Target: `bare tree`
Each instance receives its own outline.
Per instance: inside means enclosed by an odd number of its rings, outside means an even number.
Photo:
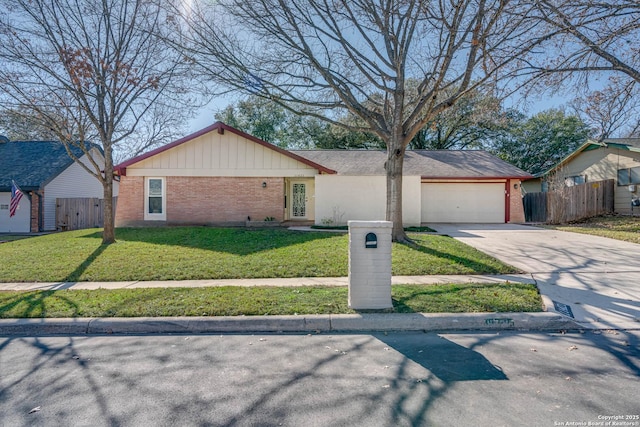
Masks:
[[[349,112],[360,118],[361,126],[351,129],[376,134],[386,145],[387,204],[386,218],[393,222],[393,240],[407,240],[402,225],[402,175],[404,155],[408,144],[420,129],[471,91],[494,79],[515,59],[537,43],[528,20],[530,2],[506,0],[470,0],[448,1],[406,0],[385,1],[375,0],[257,0],[253,1],[223,0],[206,4],[198,3],[185,14],[190,33],[179,42],[189,46],[192,58],[211,81],[269,99],[297,112],[314,116],[344,127],[336,118]]]
[[[434,119],[418,132],[409,145],[410,149],[431,149],[436,150],[451,149],[484,148],[511,124],[510,112],[502,109],[501,100],[487,93],[472,91],[463,97],[454,105],[448,109],[437,114]]]
[[[572,107],[579,116],[595,130],[595,137],[601,140],[607,138],[619,136],[624,137],[632,137],[637,134],[640,129],[640,95],[637,89],[638,85],[632,80],[612,77],[609,84],[601,90],[597,90],[582,96],[576,97],[572,102]]]
[[[134,137],[143,120],[183,98],[178,84],[183,61],[180,55],[166,48],[159,36],[167,21],[160,0],[106,0],[98,2],[90,0],[1,0],[0,31],[0,92],[4,105],[18,110],[31,112],[30,116],[64,144],[69,155],[103,184],[105,202],[103,243],[115,242],[113,203],[113,151]],[[80,162],[71,150],[72,146],[79,147],[88,159],[88,164]],[[92,149],[92,142],[99,142],[104,155],[104,165]]]
[[[28,111],[17,109],[2,108],[0,111],[0,133],[12,140],[51,140],[55,139],[55,135],[48,129],[41,127],[41,123],[33,116],[30,110]]]
[[[549,35],[542,49],[546,54],[528,57],[527,67],[529,75],[534,77],[535,82],[544,82],[538,88],[557,90],[560,86],[570,87],[579,93],[573,104],[583,118],[593,124],[603,139],[617,133],[637,134],[638,118],[633,116],[640,79],[640,49],[636,46],[640,35],[640,3],[636,0],[611,0],[605,1],[583,0],[541,0],[536,3],[537,9],[533,15],[541,20],[543,31]],[[636,122],[630,125],[624,125],[628,119]]]
[[[570,190],[565,178],[567,174],[563,166],[545,177],[545,180],[548,186],[546,194],[547,198],[547,217],[546,222],[550,224],[560,224],[566,221],[567,213],[567,207],[569,202]]]
[[[537,70],[543,73],[571,75],[577,72],[597,72],[614,71],[623,74],[640,83],[640,49],[636,46],[640,35],[640,3],[636,0],[609,0],[605,1],[583,0],[540,0],[535,2],[538,7],[538,16],[550,28],[549,33],[554,35],[549,38],[550,55],[545,56],[547,60]]]

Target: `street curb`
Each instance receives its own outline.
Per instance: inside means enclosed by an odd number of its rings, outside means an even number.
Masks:
[[[436,314],[414,313],[408,314],[386,313],[370,313],[335,315],[285,316],[192,317],[112,318],[22,319],[0,319],[0,336],[71,335],[135,334],[168,334],[245,333],[316,332],[418,331],[439,332],[462,331],[496,331],[507,330],[530,331],[573,330],[584,329],[567,317],[553,313],[543,312],[541,313],[488,313]]]

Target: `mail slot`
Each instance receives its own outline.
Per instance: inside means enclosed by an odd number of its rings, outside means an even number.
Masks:
[[[377,237],[375,233],[367,233],[365,237],[365,248],[377,248]]]

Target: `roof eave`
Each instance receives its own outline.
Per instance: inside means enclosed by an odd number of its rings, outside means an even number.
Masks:
[[[609,142],[605,144],[608,147],[614,148],[626,151],[636,152],[640,152],[640,148],[625,144],[622,144]]]
[[[114,171],[120,175],[126,176],[126,168],[131,165],[163,152],[199,137],[215,130],[222,134],[226,131],[231,132],[267,148],[305,164],[317,170],[322,173],[335,174],[335,171],[290,152],[251,135],[218,121],[211,125],[166,145],[130,159],[115,166]]]
[[[587,141],[551,168],[543,172],[536,174],[535,177],[539,178],[549,174],[556,170],[575,158],[587,148],[594,145],[599,147],[606,148],[607,144],[599,141],[591,140],[587,140]]]

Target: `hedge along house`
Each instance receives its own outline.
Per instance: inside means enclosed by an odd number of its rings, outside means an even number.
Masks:
[[[616,184],[614,191],[614,209],[616,213],[627,215],[640,212],[640,138],[611,138],[600,141],[589,140],[548,171],[534,178],[523,183],[526,192],[535,192],[548,191],[548,180],[561,180],[568,186],[611,179],[615,180]],[[636,205],[632,207],[632,201]]]
[[[25,233],[56,230],[56,198],[103,198],[103,191],[101,183],[71,159],[63,145],[56,141],[11,141],[4,137],[0,137],[0,232],[9,233]],[[9,210],[12,180],[16,183],[24,195],[21,199],[15,215],[11,218]],[[89,162],[79,148],[72,148],[73,152],[84,162]],[[94,156],[99,161],[102,157],[102,153],[96,145]],[[117,195],[118,187],[116,182],[113,195]]]
[[[385,218],[386,202],[385,153],[381,151],[353,150],[284,150],[217,121],[211,126],[167,145],[119,164],[115,168],[121,179],[115,226],[198,224],[207,225],[245,225],[247,221],[273,220],[277,222],[343,225],[349,220],[379,220]],[[520,185],[522,179],[530,178],[529,174],[483,151],[407,151],[403,182],[403,214],[405,225],[416,226],[426,222],[524,222]]]

